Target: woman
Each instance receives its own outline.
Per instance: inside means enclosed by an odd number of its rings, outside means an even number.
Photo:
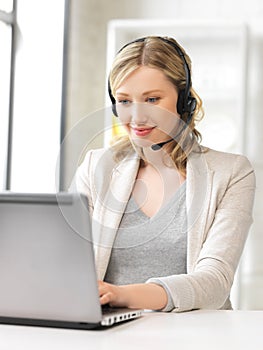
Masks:
[[[118,52],[113,64],[109,80],[109,92],[113,105],[113,112],[123,125],[126,134],[118,138],[109,149],[89,151],[76,173],[75,184],[77,190],[86,194],[89,200],[93,224],[93,233],[101,304],[167,311],[183,311],[201,308],[218,309],[232,309],[229,297],[234,276],[252,220],[252,211],[255,185],[254,172],[248,160],[243,156],[219,152],[203,147],[199,144],[201,136],[194,126],[203,115],[201,100],[191,85],[191,62],[184,50],[174,39],[152,36],[139,39],[126,45]]]

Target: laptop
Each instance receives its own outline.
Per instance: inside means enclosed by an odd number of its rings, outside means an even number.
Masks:
[[[7,191],[0,194],[0,323],[57,327],[81,329],[91,329],[99,327],[110,326],[116,323],[129,320],[141,316],[142,310],[128,309],[106,308],[105,313],[99,302],[99,297],[92,241],[91,226],[88,211],[88,205],[86,197],[77,193],[33,194],[12,193]]]

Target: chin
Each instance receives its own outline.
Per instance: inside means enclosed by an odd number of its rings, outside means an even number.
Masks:
[[[141,148],[145,148],[150,147],[152,146],[154,142],[150,141],[151,140],[132,138],[132,141],[134,145]]]

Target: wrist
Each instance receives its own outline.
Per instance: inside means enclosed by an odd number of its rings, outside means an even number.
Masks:
[[[120,286],[121,299],[124,306],[131,308],[138,308],[156,310],[160,310],[164,308],[167,304],[168,298],[167,294],[164,288],[160,285],[152,283],[145,284],[135,284]]]

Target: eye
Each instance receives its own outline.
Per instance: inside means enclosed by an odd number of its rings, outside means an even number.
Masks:
[[[157,101],[161,98],[157,97],[148,97],[146,100],[146,102],[153,103],[159,102]]]
[[[127,104],[131,103],[131,101],[126,99],[121,99],[123,100],[119,100],[118,103],[122,105],[129,105]]]

